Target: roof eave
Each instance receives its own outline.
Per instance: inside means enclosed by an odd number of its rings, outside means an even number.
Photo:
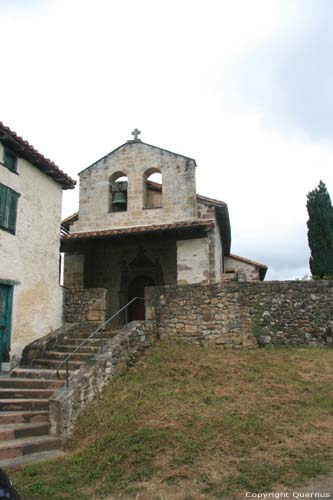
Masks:
[[[68,241],[75,241],[95,239],[100,239],[118,237],[122,237],[152,234],[178,232],[189,232],[195,230],[208,231],[214,228],[214,220],[204,221],[181,222],[172,224],[166,224],[146,226],[135,226],[127,228],[122,228],[110,230],[103,230],[86,232],[72,233],[62,235],[61,239],[63,242]]]
[[[221,233],[224,252],[224,255],[229,255],[231,250],[231,228],[229,215],[228,208],[226,204],[222,205],[215,205],[216,210],[216,214]]]
[[[261,282],[262,281],[264,281],[268,268],[267,266],[265,267],[263,267],[259,268],[259,273]]]
[[[6,146],[19,156],[25,159],[47,175],[51,177],[62,186],[64,190],[68,189],[72,189],[76,186],[76,181],[72,179],[66,174],[56,165],[52,161],[45,157],[31,146],[30,144],[19,136],[8,127],[1,122],[0,123],[0,141]]]
[[[234,254],[229,254],[230,258],[240,261],[253,266],[259,269],[260,276],[260,280],[262,280],[263,281],[266,275],[268,268],[268,266],[264,264],[254,261],[245,258]]]

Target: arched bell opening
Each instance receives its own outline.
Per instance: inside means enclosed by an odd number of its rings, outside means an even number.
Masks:
[[[128,178],[124,172],[117,172],[110,177],[110,195],[109,212],[120,212],[127,211],[128,197]]]
[[[161,208],[162,206],[163,187],[162,186],[162,174],[160,170],[156,168],[150,168],[144,173],[143,180],[143,208]]]

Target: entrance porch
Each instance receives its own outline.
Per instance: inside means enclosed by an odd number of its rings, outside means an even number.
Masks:
[[[181,223],[177,226],[171,224],[166,227],[156,226],[141,228],[130,228],[125,231],[101,231],[93,233],[76,233],[63,236],[61,251],[65,252],[64,271],[64,287],[71,289],[82,289],[101,288],[107,290],[106,305],[106,318],[110,317],[135,297],[144,298],[144,289],[148,286],[156,286],[175,285],[188,282],[209,282],[210,242],[207,223],[196,223]],[[128,309],[128,321],[145,319],[145,309],[143,300],[136,300]],[[118,325],[125,324],[125,311],[118,318]]]

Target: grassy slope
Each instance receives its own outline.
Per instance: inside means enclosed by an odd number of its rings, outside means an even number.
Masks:
[[[244,498],[239,492],[271,490],[275,487],[294,486],[309,478],[331,471],[333,462],[333,420],[332,416],[333,380],[333,350],[301,349],[254,350],[241,352],[206,349],[196,346],[159,343],[125,376],[114,381],[81,420],[76,433],[68,447],[71,454],[65,459],[27,467],[12,478],[23,499],[34,498],[34,500],[93,499],[104,495],[113,498],[148,500]]]

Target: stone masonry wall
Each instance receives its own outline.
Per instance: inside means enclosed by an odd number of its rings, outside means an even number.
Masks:
[[[195,164],[194,160],[139,142],[130,141],[106,156],[80,173],[79,219],[72,225],[71,232],[93,231],[114,228],[166,223],[196,219],[196,203]],[[127,211],[119,212],[110,212],[110,178],[118,173],[128,177]],[[160,208],[144,209],[145,201],[145,191],[144,180],[148,171],[151,173],[159,171],[162,175],[163,189],[162,204]]]
[[[103,288],[87,288],[83,289],[65,289],[65,309],[64,314],[65,322],[74,323],[84,321],[98,321],[103,322],[106,320],[107,302],[106,303],[107,295],[107,291]]]
[[[81,289],[84,288],[84,272],[85,256],[82,254],[77,254],[65,254],[64,259],[64,286],[67,288]]]
[[[128,367],[132,366],[145,349],[151,345],[156,337],[154,323],[147,321],[129,323],[128,329],[124,329],[106,345],[103,354],[98,354],[81,368],[71,375],[68,389],[64,386],[51,398],[49,406],[50,410],[51,433],[60,436],[65,440],[72,434],[75,422],[84,411],[87,405],[99,395],[107,383],[114,377],[127,371]]]
[[[216,216],[216,207],[211,204],[207,202],[203,202],[199,199],[197,202],[197,214],[199,219],[208,220],[214,220],[215,224],[214,230],[210,231],[209,236],[209,283],[218,283],[221,281],[223,270],[223,261],[222,257],[223,251],[223,243],[221,237],[221,232],[220,228],[219,223]]]
[[[333,282],[324,281],[314,282],[293,281],[295,282],[234,282],[212,285],[192,285],[146,288],[147,308],[147,319],[156,319],[158,336],[162,339],[178,339],[199,343],[211,343],[218,346],[239,348],[270,344],[277,345],[331,345],[333,337]]]
[[[252,332],[260,345],[270,344],[277,345],[333,345],[333,281],[311,281],[307,282],[295,281],[293,282],[269,282],[254,284],[244,288],[242,292],[242,300],[250,312]]]

